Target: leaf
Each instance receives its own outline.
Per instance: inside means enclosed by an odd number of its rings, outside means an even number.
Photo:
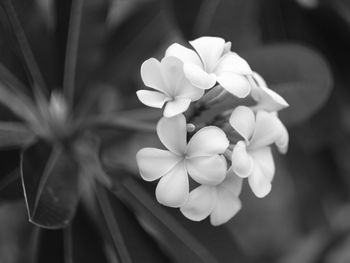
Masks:
[[[35,134],[25,126],[24,125],[20,123],[8,122],[0,122],[0,149],[14,147],[19,147],[27,145],[33,142],[35,138]]]
[[[97,263],[95,262],[103,263],[107,263],[106,256],[104,252],[105,243],[102,237],[98,233],[93,221],[89,217],[89,216],[83,208],[84,207],[79,206],[75,217],[70,226],[64,230],[64,247],[65,263]]]
[[[328,65],[321,55],[315,51],[304,46],[293,44],[280,44],[267,46],[251,51],[244,56],[247,60],[253,69],[263,76],[270,88],[274,90],[286,99],[291,106],[281,112],[280,116],[283,121],[288,125],[296,124],[305,121],[318,111],[324,104],[327,100],[333,87],[333,79]]]
[[[59,145],[51,145],[43,141],[39,141],[32,146],[27,148],[22,152],[21,161],[21,173],[24,192],[29,216],[29,220],[33,223],[46,228],[61,228],[68,225],[74,215],[79,198],[78,179],[78,167],[71,153],[64,149]]]
[[[171,259],[175,262],[183,263],[186,262],[196,263],[215,262],[224,262],[226,261],[221,261],[212,253],[212,249],[207,247],[202,244],[202,239],[199,239],[191,233],[191,231],[183,226],[175,219],[159,204],[155,202],[155,198],[151,196],[131,177],[127,179],[124,179],[121,185],[116,184],[116,189],[114,192],[123,202],[133,210],[140,224],[148,234],[152,236]]]

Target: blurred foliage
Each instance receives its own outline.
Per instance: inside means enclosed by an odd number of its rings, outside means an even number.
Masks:
[[[229,224],[216,228],[209,226],[208,222],[194,223],[185,219],[176,211],[161,207],[152,196],[153,186],[146,186],[137,179],[134,158],[136,152],[141,146],[157,143],[154,135],[112,130],[104,127],[97,130],[98,138],[92,143],[84,137],[83,152],[96,154],[79,155],[86,165],[82,175],[60,180],[66,173],[63,169],[70,169],[69,174],[77,173],[69,153],[59,154],[44,142],[27,149],[22,157],[29,171],[23,179],[32,181],[33,190],[27,193],[28,206],[36,199],[37,177],[41,177],[49,159],[54,155],[57,163],[49,161],[52,170],[50,180],[63,181],[63,186],[53,182],[53,190],[60,194],[74,193],[67,213],[63,220],[72,220],[68,227],[58,230],[50,230],[39,228],[29,223],[25,212],[19,168],[20,153],[18,149],[2,145],[0,175],[0,262],[191,262],[279,262],[283,263],[348,262],[350,219],[349,207],[350,169],[348,158],[350,154],[349,89],[348,58],[350,43],[349,3],[345,0],[320,0],[314,5],[302,4],[308,1],[280,0],[261,1],[251,0],[99,0],[84,0],[77,58],[74,113],[77,120],[87,115],[104,114],[117,114],[123,110],[131,110],[143,107],[136,99],[135,92],[140,86],[139,68],[142,61],[152,56],[161,57],[166,46],[175,41],[182,43],[202,35],[216,35],[232,42],[232,49],[243,56],[257,72],[264,76],[270,86],[287,99],[291,107],[280,114],[283,120],[290,125],[291,145],[289,154],[284,158],[280,158],[272,194],[264,200],[255,200],[245,188],[242,197],[245,207]],[[67,42],[72,1],[52,0],[13,0],[14,7],[49,91],[63,89]],[[33,99],[32,78],[4,9],[0,7],[0,63],[16,77],[16,82],[5,70],[0,70],[0,81],[12,83],[15,89]],[[92,171],[102,177],[107,173],[113,186],[109,190],[98,184],[95,188],[84,181]],[[0,115],[2,122],[17,122],[20,118],[1,104]],[[145,110],[142,117],[152,121],[158,117],[157,113]],[[234,99],[228,99],[217,111],[236,105]],[[0,127],[0,136],[8,139],[6,130],[15,128],[7,125]],[[71,166],[59,165],[61,157],[72,161]],[[102,161],[102,168],[93,164],[99,157]],[[79,180],[79,195],[74,180]],[[44,221],[50,220],[38,210]]]

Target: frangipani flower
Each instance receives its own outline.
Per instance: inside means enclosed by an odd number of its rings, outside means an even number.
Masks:
[[[268,88],[266,83],[262,77],[257,73],[253,72],[251,84],[251,95],[256,102],[258,102],[256,106],[252,107],[252,109],[257,110],[264,110],[270,112],[276,112],[280,110],[289,106],[289,104],[278,94],[272,90]]]
[[[180,208],[181,212],[188,218],[194,221],[201,221],[210,215],[210,223],[215,226],[225,223],[235,215],[241,208],[241,202],[238,197],[242,188],[242,179],[235,174],[231,168],[230,168],[224,181],[218,185],[214,186],[206,185],[201,185],[190,192],[189,198],[186,204]]]
[[[164,150],[153,148],[144,148],[139,151],[136,156],[138,166],[142,178],[147,181],[153,181],[161,178],[156,189],[156,196],[158,201],[163,204],[172,207],[180,207],[187,201],[189,193],[189,182],[188,173],[194,181],[200,184],[211,185],[216,185],[220,183],[224,180],[227,168],[226,159],[221,155],[227,149],[229,142],[224,132],[219,128],[212,126],[208,126],[203,128],[193,135],[187,145],[186,118],[181,114],[170,118],[163,118],[158,122],[157,129],[157,133],[162,143],[168,150]]]
[[[225,43],[224,39],[216,37],[202,37],[190,42],[195,51],[176,43],[171,45],[166,51],[166,56],[175,56],[182,60],[184,64],[184,72],[188,80],[195,86],[202,89],[208,89],[213,87],[217,82],[227,91],[240,98],[246,97],[250,91],[250,84],[247,78],[247,76],[252,74],[252,71],[246,61],[235,53],[230,51],[231,43],[229,42]]]
[[[164,117],[171,117],[184,112],[187,110],[191,102],[199,99],[203,96],[204,91],[192,85],[186,78],[183,71],[183,62],[175,57],[166,57],[160,62],[154,58],[150,58],[143,63],[141,67],[141,76],[145,85],[156,90],[157,91],[143,90],[137,91],[137,96],[142,103],[150,107],[161,108],[166,104],[164,110]]]
[[[238,141],[233,150],[232,155],[232,168],[237,175],[241,177],[248,177],[248,181],[251,188],[255,195],[260,198],[265,196],[271,191],[271,184],[275,171],[275,167],[270,145],[275,144],[281,153],[287,152],[289,136],[285,127],[278,118],[276,113],[271,113],[264,111],[259,111],[255,114],[251,109],[245,106],[238,106],[232,113],[229,121],[231,125],[245,140]]]

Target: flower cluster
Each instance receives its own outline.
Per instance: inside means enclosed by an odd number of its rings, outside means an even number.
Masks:
[[[243,178],[247,178],[250,188],[257,197],[262,198],[270,192],[275,169],[271,146],[275,144],[281,153],[286,153],[288,145],[288,132],[278,117],[278,111],[288,106],[287,102],[275,92],[268,88],[262,77],[251,69],[247,62],[234,52],[230,51],[231,43],[217,37],[202,37],[190,42],[193,50],[176,43],[172,45],[166,50],[164,58],[160,62],[154,58],[146,60],[141,67],[141,76],[145,85],[154,90],[140,90],[136,92],[140,101],[147,106],[164,109],[163,114],[157,125],[157,135],[166,149],[144,148],[138,151],[136,158],[141,177],[147,181],[159,180],[156,189],[156,198],[163,205],[179,208],[183,215],[192,220],[199,221],[209,216],[212,225],[219,225],[225,223],[241,209],[240,195]],[[242,104],[220,114],[207,123],[196,123],[194,116],[200,115],[203,108],[208,109],[222,100],[227,93],[239,100]],[[255,102],[253,106],[243,105],[247,96]]]

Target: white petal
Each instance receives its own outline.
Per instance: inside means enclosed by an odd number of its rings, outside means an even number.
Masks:
[[[230,52],[232,44],[229,40],[227,43],[226,41],[224,48],[223,55],[228,54],[226,53]]]
[[[143,81],[146,86],[150,87],[162,92],[167,93],[168,88],[166,83],[164,81],[163,75],[161,67],[162,67],[160,62],[154,58],[150,58],[144,62],[143,63],[141,67],[141,77]]]
[[[175,92],[174,97],[185,98],[191,99],[191,101],[195,101],[200,99],[204,94],[205,91],[202,89],[198,88],[190,83],[185,76],[177,83],[177,86]]]
[[[201,89],[207,89],[211,88],[215,85],[216,81],[216,77],[214,74],[210,74],[206,72],[200,67],[194,64],[186,63],[184,65],[184,73],[187,79],[195,86]]]
[[[175,153],[179,155],[183,155],[185,153],[187,132],[186,129],[186,120],[182,113],[171,118],[167,118],[165,117],[161,118],[157,125],[157,133],[160,140],[166,148]]]
[[[230,168],[227,172],[225,180],[217,187],[223,187],[227,190],[232,192],[232,194],[238,197],[240,194],[242,189],[243,183],[243,179],[236,174],[233,170],[231,166]]]
[[[201,185],[190,192],[188,201],[184,206],[180,208],[181,212],[189,219],[195,221],[200,221],[206,218],[212,211],[216,202],[216,192],[215,187],[203,185]]]
[[[235,173],[239,176],[243,178],[248,177],[252,172],[254,167],[254,163],[251,157],[247,152],[246,150],[246,146],[245,142],[241,141],[239,141],[235,146],[232,153],[232,159],[231,157],[232,163],[232,168]]]
[[[186,156],[190,158],[192,157],[205,156],[211,156],[217,154],[223,154],[228,147],[229,146],[229,142],[226,135],[220,128],[213,126],[208,126],[201,129],[195,134],[192,137],[187,145]]]
[[[215,155],[210,157],[197,157],[186,159],[186,167],[189,174],[195,181],[201,184],[210,185],[216,185],[220,183],[224,180],[226,173],[227,169],[227,165],[226,161],[224,157],[220,155]]]
[[[275,143],[281,152],[285,153],[287,151],[289,138],[288,131],[279,119],[274,113],[270,113],[263,111],[258,111],[256,116],[256,120],[255,129],[253,134],[249,145],[249,149],[256,149],[270,145]]]
[[[165,56],[173,56],[178,58],[184,62],[185,63],[195,64],[196,65],[202,67],[203,64],[202,63],[197,53],[196,52],[177,43],[175,43],[168,47],[168,48],[166,51]]]
[[[185,112],[188,108],[191,102],[191,99],[187,98],[175,98],[175,100],[169,101],[167,103],[164,110],[164,116],[168,118],[172,117],[181,113]]]
[[[216,37],[201,37],[193,41],[190,41],[190,43],[194,48],[197,52],[201,58],[207,72],[212,72],[221,56],[223,55],[225,48],[225,43],[224,39]]]
[[[246,61],[241,57],[235,53],[233,52],[229,52],[224,55],[219,61],[216,68],[215,69],[215,73],[218,75],[223,72],[229,72],[244,75],[250,75],[253,73],[250,67]]]
[[[272,90],[268,88],[266,83],[263,79],[258,73],[254,72],[253,74],[254,80],[255,78],[256,83],[253,83],[252,88],[251,94],[254,99],[254,100],[258,102],[258,105],[254,106],[254,110],[264,110],[269,112],[274,111],[278,111],[289,106],[289,105],[279,94]]]
[[[265,147],[250,151],[250,155],[251,155],[254,161],[255,165],[259,166],[261,171],[264,175],[265,177],[271,181],[272,181],[275,171],[275,166],[272,153],[270,147]]]
[[[163,74],[164,80],[164,81],[167,85],[168,89],[168,93],[172,98],[175,95],[178,82],[182,79],[184,78],[183,63],[181,60],[175,57],[170,56],[168,57],[164,57],[161,62],[162,67],[161,69]]]
[[[271,190],[271,180],[264,175],[259,165],[254,165],[254,168],[252,173],[248,178],[248,182],[253,192],[257,197],[262,198],[266,196]]]
[[[158,108],[162,108],[164,104],[167,100],[168,98],[162,93],[156,91],[142,90],[138,90],[136,93],[138,98],[141,102],[147,106]]]
[[[179,207],[183,205],[187,202],[189,193],[189,182],[187,173],[184,166],[184,162],[180,162],[168,173],[161,178],[157,186],[156,191],[156,197],[159,203],[171,207]]]
[[[175,165],[181,161],[180,157],[168,151],[154,148],[143,148],[137,152],[136,157],[137,164],[140,172],[141,177],[146,181],[153,181],[160,178],[172,169]]]
[[[251,88],[251,86],[246,76],[240,75],[235,73],[227,72],[221,72],[221,73],[217,75],[217,80],[220,85],[226,90],[230,93],[239,98],[244,98],[248,96],[250,92]]]
[[[249,108],[245,106],[239,106],[235,108],[235,109],[232,113],[229,120],[231,126],[247,141],[249,140],[252,135],[254,131],[255,125],[255,116],[253,111]]]
[[[239,198],[231,193],[231,192],[223,188],[219,188],[217,191],[217,201],[215,206],[210,216],[210,221],[212,225],[217,226],[225,223],[231,219],[231,218],[237,214],[237,213],[241,208],[241,202]]]

